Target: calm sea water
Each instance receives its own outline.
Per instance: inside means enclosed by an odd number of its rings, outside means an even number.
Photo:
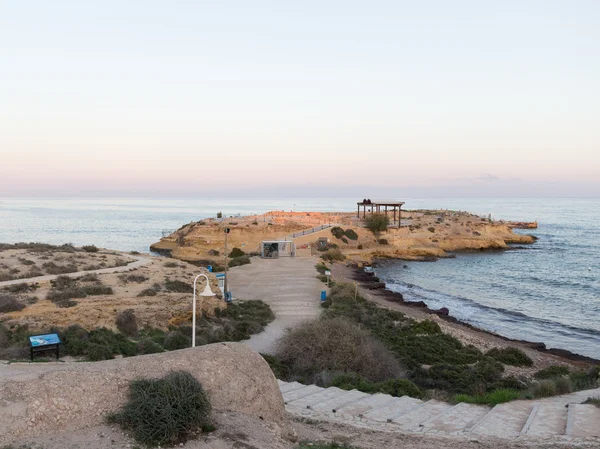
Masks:
[[[432,307],[448,307],[457,318],[512,338],[544,342],[550,347],[558,347],[600,359],[600,199],[406,199],[406,208],[443,208],[466,211],[511,220],[538,220],[540,229],[528,231],[539,237],[539,241],[526,250],[479,254],[460,254],[454,259],[446,259],[431,263],[394,262],[378,269],[377,273],[391,288],[404,294],[407,300],[424,301]],[[150,244],[160,239],[163,230],[173,230],[190,221],[213,216],[220,211],[227,215],[259,213],[271,210],[303,210],[334,211],[353,210],[357,199],[251,199],[245,200],[165,199],[21,199],[0,198],[0,242],[36,241],[54,243],[94,244],[107,248],[147,252]]]

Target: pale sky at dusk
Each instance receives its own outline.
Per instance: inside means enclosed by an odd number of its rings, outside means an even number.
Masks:
[[[359,195],[364,190],[388,196],[600,196],[600,2],[594,1],[339,1],[96,1],[0,1],[0,196],[107,195],[198,195],[225,192],[229,194],[271,196],[329,193]]]

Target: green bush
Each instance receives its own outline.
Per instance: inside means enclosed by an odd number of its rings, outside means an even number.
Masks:
[[[390,379],[380,382],[370,382],[358,375],[354,374],[343,374],[334,376],[331,385],[346,390],[350,390],[354,389],[372,394],[377,393],[387,394],[395,397],[410,396],[410,397],[419,398],[423,397],[423,393],[414,383],[407,379],[400,378]]]
[[[428,231],[432,233],[435,233],[435,227],[428,227]]]
[[[26,293],[34,291],[38,288],[39,288],[39,284],[30,284],[26,283],[22,282],[24,283],[20,283],[7,286],[1,289],[10,293],[20,294],[21,293]]]
[[[462,402],[476,404],[485,404],[493,407],[498,404],[512,401],[520,398],[521,396],[520,392],[512,389],[498,389],[482,395],[475,395],[459,394],[455,396],[454,401],[458,403]]]
[[[148,288],[143,290],[139,293],[138,293],[137,297],[154,296],[158,295],[157,294],[156,290],[152,288]]]
[[[524,366],[528,367],[533,366],[533,361],[521,350],[517,348],[511,347],[506,347],[504,348],[494,348],[490,350],[486,353],[486,356],[491,357],[506,365],[519,366]]]
[[[119,278],[122,282],[126,283],[133,282],[138,283],[142,283],[148,281],[149,278],[143,275],[139,274],[132,274],[126,275],[124,274],[119,276]]]
[[[542,380],[533,386],[532,393],[535,398],[540,398],[554,396],[557,394],[557,390],[556,385],[554,381],[549,379],[545,379],[547,380]]]
[[[118,313],[116,319],[116,323],[117,329],[125,335],[134,336],[138,333],[138,329],[137,320],[133,309],[127,309]]]
[[[150,339],[145,339],[138,341],[136,346],[137,354],[143,355],[146,354],[152,354],[157,353],[164,352],[163,348],[159,344],[154,341]]]
[[[193,293],[193,287],[190,283],[184,282],[177,280],[172,280],[166,279],[164,285],[165,289],[169,292],[186,293]]]
[[[133,437],[137,442],[150,446],[162,446],[183,443],[192,435],[210,424],[209,417],[211,408],[209,400],[200,383],[189,373],[181,371],[171,373],[160,379],[144,379],[133,381],[130,385],[129,400],[120,411],[108,416],[108,422],[119,424],[123,429],[130,431]]]
[[[315,265],[316,270],[321,274],[324,275],[327,270],[330,270],[324,262],[319,262],[319,263]]]
[[[538,371],[533,375],[537,379],[549,379],[569,375],[569,368],[565,366],[553,365],[546,368]]]
[[[174,331],[166,334],[164,338],[164,342],[163,345],[164,349],[169,351],[187,348],[191,346],[191,338],[178,331]]]
[[[364,221],[366,226],[375,236],[379,236],[380,233],[387,231],[389,224],[389,218],[384,214],[373,214],[366,217]]]
[[[229,256],[231,258],[236,258],[241,257],[245,255],[245,252],[239,248],[235,247],[234,247],[230,253]]]
[[[87,360],[92,361],[99,361],[112,359],[115,357],[109,347],[105,346],[95,343],[90,343],[87,352]]]
[[[482,354],[476,348],[465,346],[458,340],[450,335],[441,333],[438,326],[430,321],[417,322],[398,312],[388,309],[381,308],[359,296],[354,300],[355,287],[347,283],[336,283],[324,305],[328,307],[325,313],[326,317],[345,317],[367,329],[386,346],[393,351],[397,358],[407,367],[417,367],[423,364],[473,364],[482,358]]]
[[[233,258],[228,262],[228,266],[231,267],[241,266],[243,265],[250,264],[251,262],[250,257],[246,255],[241,255],[243,256]]]
[[[347,239],[344,237],[341,238],[341,239],[343,243],[347,244],[349,243]]]
[[[354,230],[349,228],[345,232],[345,236],[349,239],[354,241],[358,240],[358,235]]]
[[[557,394],[560,395],[571,393],[573,390],[573,385],[570,378],[566,377],[559,377],[554,380],[556,388]]]
[[[86,252],[93,253],[95,253],[99,251],[99,249],[94,245],[84,245],[86,246],[82,246],[81,249]]]
[[[322,254],[321,257],[324,261],[329,261],[329,262],[346,260],[345,259],[346,257],[339,249],[335,248],[331,248],[333,249],[329,249]]]
[[[336,226],[332,228],[331,229],[331,234],[338,239],[340,239],[345,236],[345,231],[340,227]]]
[[[94,296],[103,295],[110,295],[114,293],[112,288],[109,286],[104,285],[100,284],[95,284],[93,285],[87,285],[82,287],[82,288],[86,295]]]
[[[344,443],[331,442],[327,443],[323,442],[314,442],[306,441],[308,442],[303,442],[298,445],[295,449],[360,449],[353,446],[350,446]]]
[[[72,273],[78,271],[77,266],[74,264],[59,265],[53,262],[47,262],[42,265],[42,267],[47,273],[52,275]]]

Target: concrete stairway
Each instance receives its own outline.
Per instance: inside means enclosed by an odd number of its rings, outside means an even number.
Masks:
[[[331,421],[374,430],[433,434],[458,436],[463,435],[469,438],[485,436],[509,439],[518,438],[563,438],[569,440],[583,438],[600,438],[600,408],[580,403],[589,397],[600,397],[600,389],[582,391],[566,395],[532,401],[516,401],[497,405],[493,407],[461,403],[455,405],[433,400],[424,401],[406,396],[399,398],[383,394],[366,394],[356,390],[348,391],[334,387],[322,388],[315,385],[305,385],[295,382],[278,381],[287,410],[290,414],[311,419]]]

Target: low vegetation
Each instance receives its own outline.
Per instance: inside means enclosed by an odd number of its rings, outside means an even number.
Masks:
[[[287,331],[278,343],[277,356],[281,363],[288,366],[297,378],[301,378],[308,383],[322,383],[320,379],[328,373],[349,372],[354,373],[370,381],[381,381],[399,376],[402,372],[400,365],[392,353],[366,331],[350,321],[339,318],[330,318],[311,321]]]
[[[241,256],[233,258],[229,260],[228,265],[229,267],[233,267],[245,265],[251,263],[250,257],[247,255],[241,255]]]
[[[475,395],[459,394],[455,396],[454,401],[457,403],[462,402],[476,404],[483,404],[491,406],[494,406],[501,403],[507,402],[521,398],[521,392],[511,389],[498,389],[491,392],[480,395]]]
[[[207,395],[201,385],[190,373],[183,371],[175,371],[160,379],[142,379],[133,381],[130,385],[128,402],[117,412],[109,415],[107,419],[109,423],[116,423],[131,434],[136,441],[147,446],[158,446],[183,444],[195,433],[212,430],[210,419],[211,406]]]
[[[389,218],[384,214],[375,213],[377,214],[368,215],[364,220],[365,227],[371,231],[377,238],[381,233],[386,232],[389,226]]]
[[[116,318],[116,325],[118,330],[122,333],[129,336],[133,336],[137,335],[138,331],[138,326],[136,317],[133,309],[126,309],[118,314]]]
[[[294,449],[359,449],[353,446],[350,446],[344,443],[330,442],[331,443],[319,442],[314,442],[306,441],[301,443]]]
[[[73,325],[66,328],[56,328],[36,329],[36,333],[58,333],[62,341],[61,354],[91,361],[107,360],[119,356],[127,357],[179,349],[191,346],[192,327],[187,324],[169,326],[167,331],[153,328],[139,328],[138,321],[133,310],[126,310],[119,313],[116,319],[117,332],[104,328],[88,330],[78,325]],[[216,309],[216,316],[200,316],[196,328],[196,345],[201,345],[226,341],[239,341],[247,339],[252,335],[261,332],[275,317],[269,306],[261,301],[245,301],[228,305],[224,310]],[[9,329],[0,322],[0,359],[18,359],[28,357],[27,337],[33,333],[25,326],[19,326]],[[57,280],[61,286],[67,282],[62,278]]]
[[[494,348],[490,350],[486,353],[486,356],[491,357],[500,362],[506,365],[509,365],[523,367],[529,367],[533,366],[533,361],[524,352],[517,348],[511,347],[507,347],[503,348]]]
[[[88,296],[107,295],[111,295],[114,293],[111,286],[103,285],[97,276],[93,274],[89,274],[77,279],[66,276],[59,276],[51,282],[52,287],[45,298],[59,306],[64,308],[76,306],[77,302],[73,299],[80,299]]]
[[[335,386],[346,389],[356,389],[370,393],[380,392],[395,395],[410,395],[416,397],[429,397],[433,394],[446,397],[454,397],[458,401],[493,405],[520,398],[538,398],[598,386],[598,369],[585,373],[573,373],[532,383],[526,379],[506,375],[504,365],[531,366],[532,360],[519,349],[510,347],[490,350],[485,354],[473,346],[465,345],[455,338],[442,332],[438,324],[429,320],[418,322],[396,311],[381,308],[359,296],[355,299],[355,289],[351,284],[339,283],[332,287],[329,297],[323,304],[325,310],[321,319],[295,328],[283,337],[276,356],[264,356],[279,379],[288,381],[313,382],[323,386]],[[551,368],[536,375],[544,377],[558,372],[564,373],[563,369]],[[358,348],[365,360],[359,360],[352,350]],[[326,265],[318,264],[317,269],[326,269]]]
[[[331,248],[327,250],[321,255],[321,258],[325,261],[332,262],[345,260],[346,256],[337,248]]]
[[[236,247],[232,249],[233,250],[229,253],[229,257],[232,258],[236,258],[244,256],[246,253],[242,250],[239,248]]]

